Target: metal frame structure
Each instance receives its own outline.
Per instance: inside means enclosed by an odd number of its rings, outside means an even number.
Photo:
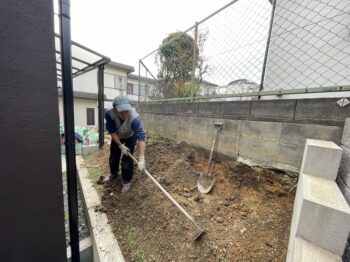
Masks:
[[[90,55],[90,60],[83,57],[79,57],[72,52],[72,63],[76,62],[77,63],[84,66],[77,67],[79,66],[72,66],[72,76],[73,78],[83,74],[107,64],[112,60],[107,57],[76,42],[71,41],[71,46],[76,49],[89,55]],[[57,45],[60,41],[61,38],[59,34],[55,34],[55,38],[56,48],[55,52],[56,54],[56,68],[57,80],[62,80],[62,72],[61,65],[62,67],[61,58],[61,51],[60,46]],[[93,62],[91,58],[95,58]]]
[[[73,77],[81,75],[94,69],[98,68],[98,105],[99,143],[100,149],[103,145],[104,141],[104,90],[104,65],[110,62],[109,58],[94,51],[71,40],[70,21],[70,0],[59,0],[59,6],[60,12],[59,16],[60,26],[60,35],[55,34],[56,51],[56,64],[57,80],[62,82],[65,135],[65,141],[67,172],[68,200],[70,235],[70,243],[72,254],[72,262],[80,261],[78,217],[77,182],[77,175],[75,147],[74,110]],[[74,49],[77,53],[86,54],[80,57],[72,52]]]

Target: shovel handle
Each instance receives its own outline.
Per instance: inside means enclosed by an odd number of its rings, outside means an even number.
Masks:
[[[208,164],[207,174],[205,175],[209,176],[211,165],[213,154],[215,148],[217,143],[219,133],[222,131],[223,125],[221,125],[217,130],[216,128],[215,137],[213,140],[212,146],[209,159]]]
[[[176,201],[153,177],[146,169],[144,171],[145,173],[156,185],[168,198],[188,219],[195,225],[198,230],[202,231],[202,230],[194,220],[192,216],[187,213]],[[129,152],[128,151],[128,155],[137,165],[138,163],[138,162],[134,156]]]

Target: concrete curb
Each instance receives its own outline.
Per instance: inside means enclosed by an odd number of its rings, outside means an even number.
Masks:
[[[115,238],[111,227],[108,223],[107,217],[104,213],[96,212],[95,209],[96,207],[101,205],[100,199],[89,178],[88,177],[88,170],[82,166],[83,160],[79,155],[76,159],[77,162],[78,176],[81,187],[85,208],[87,212],[87,219],[92,241],[93,255],[93,262],[123,262],[125,261],[120,248]]]

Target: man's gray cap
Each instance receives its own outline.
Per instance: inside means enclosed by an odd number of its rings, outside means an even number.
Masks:
[[[130,111],[132,108],[129,99],[125,96],[118,96],[114,98],[113,103],[114,109],[115,107],[118,112],[125,111]]]

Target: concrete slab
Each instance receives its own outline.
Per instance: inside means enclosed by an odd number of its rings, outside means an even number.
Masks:
[[[282,127],[280,141],[282,143],[290,144],[294,144],[304,146],[307,138],[312,138],[312,139],[332,141],[339,144],[342,136],[342,128],[338,126],[328,126],[312,124],[302,124],[286,123],[282,123]]]
[[[271,141],[278,142],[280,139],[282,127],[282,123],[281,122],[277,122],[255,121],[248,121],[244,120],[243,122],[242,120],[242,127],[241,136],[264,141]]]
[[[91,145],[87,146],[83,146],[82,149],[82,155],[88,155],[98,151],[99,147],[98,145]]]
[[[335,181],[338,171],[342,153],[342,149],[333,142],[329,141],[317,140],[311,139],[307,139],[305,147],[300,171],[301,173],[316,176],[326,178]]]
[[[341,262],[341,256],[335,254],[312,243],[304,239],[297,237],[296,237],[294,242],[294,246],[290,259],[287,259],[287,262],[316,262],[314,261],[321,262]]]
[[[84,200],[85,208],[87,211],[87,215],[89,228],[92,240],[93,254],[93,261],[110,262],[118,261],[123,262],[125,261],[120,248],[114,235],[111,227],[108,221],[106,214],[95,211],[96,206],[100,206],[101,204],[99,197],[90,180],[88,177],[88,173],[87,169],[82,166],[83,160],[81,157],[77,157],[76,159],[78,171],[78,176],[82,191]]]
[[[293,216],[291,235],[295,232],[295,236],[301,237],[313,243],[338,255],[342,256],[346,244],[350,229],[350,209],[347,203],[335,182],[324,178],[301,174],[299,178],[300,182],[295,201],[297,207]],[[300,219],[293,220],[296,216]]]
[[[293,170],[299,170],[298,162],[299,163],[301,162],[302,158],[303,147],[299,146],[278,144],[278,142],[266,141],[248,138],[244,137],[240,137],[239,144],[239,155],[245,158],[249,158],[264,162],[268,165],[273,166],[272,163],[278,163],[282,165],[287,165],[293,167]]]

